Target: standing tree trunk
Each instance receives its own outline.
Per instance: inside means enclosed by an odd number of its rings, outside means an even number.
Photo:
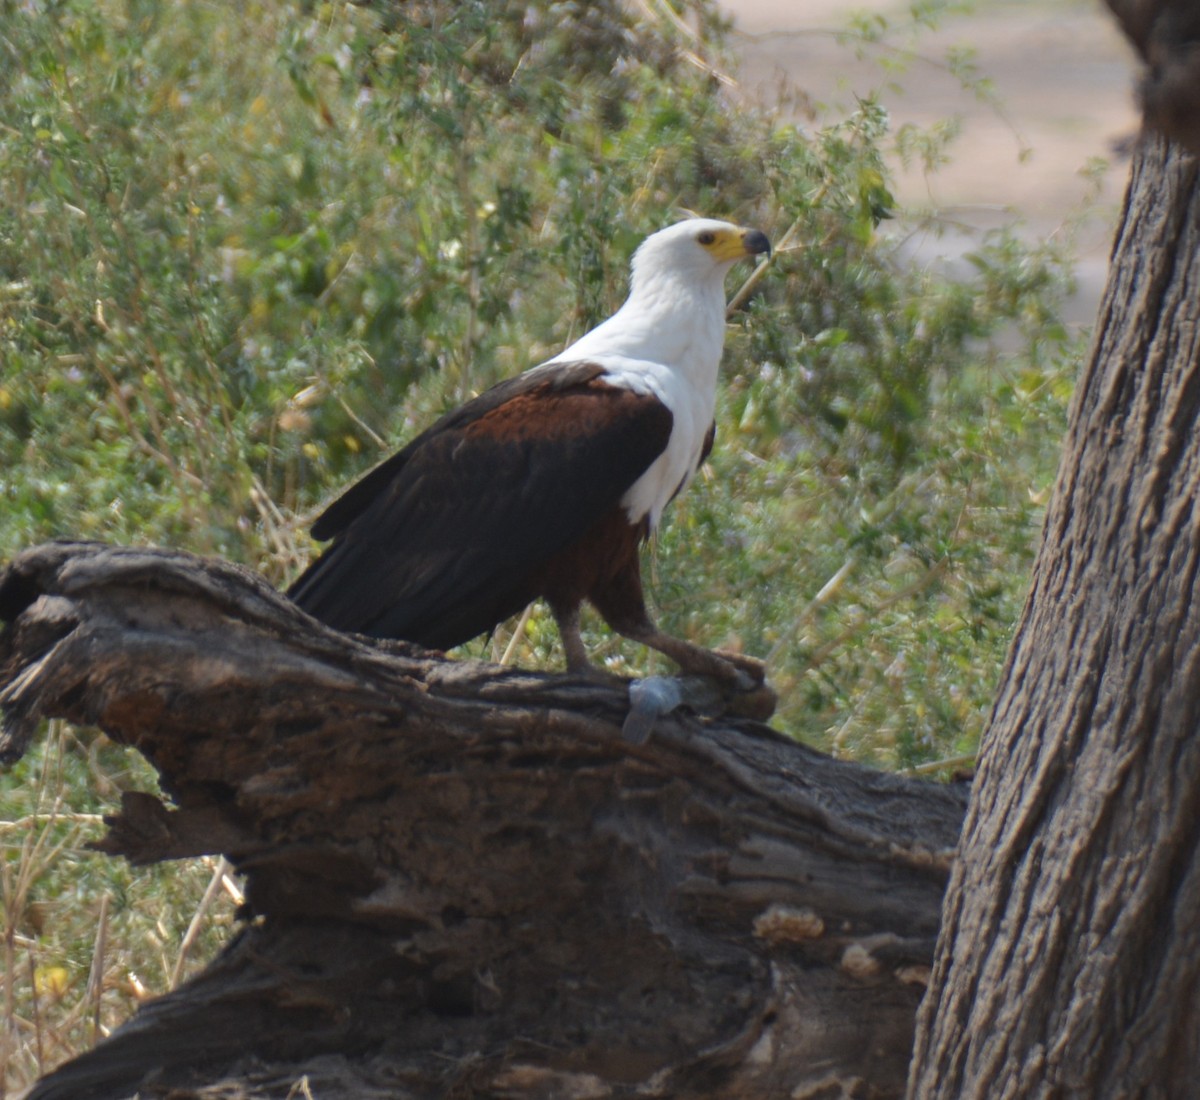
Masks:
[[[1003,674],[944,911],[937,959],[920,1020],[908,1095],[919,1100],[1020,1097],[1195,1097],[1200,1087],[1200,556],[1200,193],[1196,159],[1160,136],[1149,135],[1137,152],[1090,360],[1079,381],[1065,450],[1029,597]]]

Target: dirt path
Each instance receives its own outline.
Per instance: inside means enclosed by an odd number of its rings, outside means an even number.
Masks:
[[[1070,309],[1071,320],[1090,325],[1104,277],[1112,227],[1126,182],[1127,162],[1114,154],[1113,143],[1136,131],[1137,117],[1131,94],[1133,58],[1113,20],[1096,0],[984,0],[975,14],[946,19],[936,31],[922,31],[918,41],[919,59],[893,78],[884,77],[876,61],[856,60],[853,49],[838,44],[834,36],[854,11],[878,13],[894,25],[904,24],[909,4],[895,0],[722,0],[722,8],[735,19],[739,83],[750,94],[787,103],[784,83],[805,94],[818,112],[814,123],[800,107],[795,113],[809,126],[837,116],[860,94],[891,80],[894,86],[882,95],[896,127],[909,122],[926,127],[952,116],[962,118],[962,133],[952,148],[952,162],[927,179],[920,171],[898,172],[898,196],[906,205],[933,206],[970,228],[921,245],[922,253],[952,255],[970,246],[972,228],[986,228],[1019,214],[1032,236],[1056,232],[1086,198],[1090,188],[1080,173],[1091,158],[1108,158],[1097,203],[1079,240],[1079,292]],[[980,73],[992,79],[1003,113],[973,98],[940,64],[948,47],[973,46]]]

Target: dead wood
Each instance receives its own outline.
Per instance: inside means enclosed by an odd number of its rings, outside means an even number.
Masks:
[[[966,792],[834,761],[750,721],[678,712],[658,719],[643,745],[622,737],[627,689],[443,658],[402,645],[379,646],[319,626],[248,570],[176,552],[60,542],[28,550],[0,573],[0,694],[3,758],[16,759],[48,716],[99,727],[152,761],[165,795],[127,794],[101,847],[138,863],[221,852],[245,875],[246,921],[237,937],[200,977],[144,1007],[109,1039],[38,1083],[35,1100],[133,1097],[286,1097],[303,1076],[317,1097],[678,1097],[891,1096],[903,1094],[916,1010],[932,955],[948,864],[965,808]]]

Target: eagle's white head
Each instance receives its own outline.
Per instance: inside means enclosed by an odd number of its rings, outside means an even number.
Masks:
[[[736,261],[763,253],[770,254],[770,243],[763,232],[712,219],[695,218],[683,221],[649,236],[636,251],[632,261],[631,296],[652,291],[657,284],[665,282],[693,284],[722,285],[725,274]]]
[[[554,358],[558,361],[613,356],[659,364],[695,376],[704,386],[713,386],[723,344],[725,321],[724,276],[736,261],[771,252],[769,241],[763,232],[714,219],[691,218],[648,236],[632,257],[630,295],[618,311]]]

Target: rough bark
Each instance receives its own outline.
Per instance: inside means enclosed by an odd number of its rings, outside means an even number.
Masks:
[[[1030,594],[1003,674],[946,903],[937,959],[919,1028],[909,1095],[922,1099],[974,1097],[1195,1097],[1200,1079],[1200,645],[1200,509],[1200,191],[1196,159],[1152,134],[1137,152],[1091,355],[1081,376]]]
[[[449,661],[401,645],[375,646],[320,627],[247,570],[172,552],[57,543],[25,552],[0,578],[0,702],[6,716],[0,754],[19,755],[46,715],[99,726],[152,761],[173,807],[148,794],[127,796],[102,847],[139,863],[220,851],[246,875],[247,921],[222,955],[194,981],[143,1008],[105,1043],[40,1081],[33,1098],[287,1097],[302,1075],[319,1098],[884,1097],[902,1094],[918,999],[930,964],[948,863],[966,801],[962,789],[911,781],[828,759],[752,722],[677,713],[658,719],[644,744],[621,736],[629,698],[625,688]]]

